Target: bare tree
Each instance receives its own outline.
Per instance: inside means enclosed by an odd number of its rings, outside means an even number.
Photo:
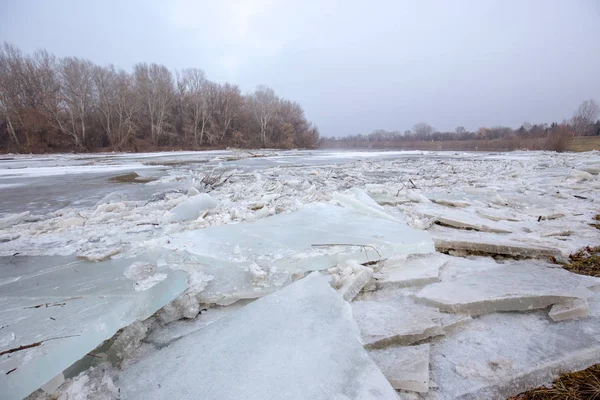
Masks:
[[[595,123],[600,115],[600,107],[594,99],[590,99],[583,102],[576,110],[572,120],[573,125],[576,133],[581,136],[593,134],[593,127]]]
[[[69,135],[74,139],[76,147],[86,146],[89,116],[89,110],[92,105],[94,98],[94,82],[95,66],[89,61],[71,57],[60,60],[60,67],[61,89],[60,93],[61,107],[67,117],[67,122],[62,124],[62,128],[63,132]]]
[[[22,56],[19,50],[12,46],[5,43],[0,49],[0,113],[6,121],[7,128],[11,138],[19,148],[21,145],[16,132],[15,121],[18,105],[18,99],[17,74],[15,70],[19,63]]]
[[[134,68],[137,88],[141,102],[145,105],[146,113],[149,122],[151,134],[151,140],[154,144],[158,144],[160,137],[163,135],[169,107],[174,97],[173,80],[171,72],[165,66],[154,64],[139,63]]]
[[[137,149],[137,139],[148,139],[155,147],[164,144],[167,137],[171,146],[177,135],[185,136],[185,144],[232,144],[240,146],[267,145],[286,147],[315,147],[319,139],[318,130],[306,118],[301,105],[280,98],[267,86],[259,86],[254,93],[243,96],[238,87],[227,83],[219,84],[209,81],[200,69],[194,68],[182,71],[175,82],[171,73],[166,67],[154,64],[137,64],[132,73],[117,70],[111,65],[103,68],[83,59],[75,58],[58,59],[44,49],[31,55],[23,55],[18,48],[5,43],[0,49],[0,144],[24,151],[84,149],[109,145],[116,150]]]
[[[417,136],[424,137],[429,135],[433,133],[435,129],[430,125],[426,123],[422,122],[414,125],[412,130]]]
[[[238,115],[242,106],[243,100],[238,86],[225,83],[217,87],[217,97],[215,119],[220,129],[220,133],[219,142],[223,142],[227,133],[230,129],[235,116]]]
[[[177,74],[177,84],[184,101],[184,113],[189,117],[190,123],[190,128],[184,129],[187,132],[192,131],[195,144],[202,144],[204,141],[209,122],[211,120],[215,106],[214,95],[215,97],[215,85],[206,78],[205,74],[202,70],[195,68],[191,68],[182,70],[181,74]]]
[[[267,138],[267,129],[276,112],[277,106],[279,100],[272,89],[264,85],[260,85],[248,99],[249,106],[253,116],[258,124],[260,129],[260,137],[262,146],[266,146],[268,141]]]

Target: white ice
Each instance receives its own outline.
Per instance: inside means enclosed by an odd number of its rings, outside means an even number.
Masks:
[[[262,298],[202,329],[179,340],[132,365],[120,374],[121,399],[163,399],[167,397],[179,399],[237,399],[260,400],[277,398],[294,399],[397,399],[396,393],[360,344],[358,330],[352,318],[350,307],[329,285],[325,277],[315,273],[277,292]]]
[[[297,272],[326,269],[332,267],[341,262],[352,259],[361,263],[379,260],[395,255],[418,253],[428,253],[433,251],[433,243],[426,232],[419,231],[399,223],[360,214],[351,209],[325,204],[312,204],[297,212],[278,215],[245,224],[220,226],[172,235],[172,239],[164,247],[180,251],[185,250],[196,255],[204,263],[222,267],[247,266],[254,263],[267,269],[274,268]]]
[[[0,356],[0,384],[3,399],[21,399],[53,378],[117,332],[137,320],[143,320],[174,299],[185,290],[187,282],[185,273],[178,271],[168,271],[168,277],[146,291],[135,291],[134,283],[123,275],[124,269],[133,262],[126,259],[95,263],[75,262],[59,258],[53,263],[41,258],[32,257],[11,262],[6,260],[0,271],[2,281],[7,282],[1,286],[0,299],[0,318],[2,325],[0,332],[1,351],[39,343],[33,347]]]

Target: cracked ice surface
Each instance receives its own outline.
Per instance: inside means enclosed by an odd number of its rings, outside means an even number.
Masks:
[[[598,230],[588,224],[597,211],[600,188],[598,153],[560,154],[545,152],[482,153],[434,152],[341,152],[320,151],[264,152],[267,157],[253,158],[241,152],[218,152],[176,152],[172,153],[24,156],[11,156],[14,160],[0,161],[0,168],[11,168],[18,176],[0,174],[0,253],[19,263],[25,255],[62,255],[120,259],[158,253],[174,236],[216,227],[222,228],[301,210],[312,203],[341,204],[378,224],[385,219],[406,221],[411,227],[426,230],[438,244],[448,241],[494,255],[503,251],[509,256],[532,257],[564,256],[578,248],[598,243]],[[168,266],[188,272],[188,280],[195,289],[177,300],[177,310],[164,317],[168,320],[180,317],[179,306],[184,306],[187,317],[197,315],[200,301],[228,304],[240,299],[264,296],[291,282],[296,277],[282,267],[272,270],[263,260],[277,260],[276,252],[231,269],[202,264],[195,256],[181,251],[179,259],[169,260]],[[430,263],[424,271],[402,272],[394,277],[396,286],[408,285],[423,277],[422,284],[439,279],[441,283],[504,266],[490,259],[468,259],[443,256],[449,262],[439,267]],[[201,182],[205,175],[213,172],[231,174],[226,183],[210,191],[210,195],[218,204],[214,208],[199,206],[189,219],[172,222],[168,216],[178,205],[194,203],[194,197],[207,190]],[[140,169],[139,174],[159,171],[154,182],[132,185],[108,184],[99,171],[118,173],[113,165],[126,164],[122,170],[136,170],[139,163],[151,163],[153,168]],[[498,377],[491,372],[508,364],[480,352],[477,369],[492,380]],[[553,322],[557,326],[565,324],[574,335],[570,339],[583,346],[588,336],[576,337],[580,326],[595,328],[588,319]],[[99,190],[82,194],[70,184],[82,176],[94,181]],[[323,247],[306,252],[328,257],[338,252],[350,253],[360,249]],[[224,257],[247,257],[249,249],[232,242]],[[1,278],[0,285],[20,280],[29,266]],[[466,379],[443,370],[449,381],[440,386],[452,394],[452,379]],[[0,338],[0,351],[13,346],[13,336],[9,334]],[[510,319],[494,325],[493,330],[501,331],[520,320]],[[74,274],[64,276],[58,287],[82,277]],[[526,373],[530,364],[517,364],[514,375]],[[551,352],[546,362],[550,364],[565,354]],[[50,174],[30,168],[54,167],[61,167]],[[453,222],[447,227],[433,224],[436,218]],[[512,233],[484,232],[485,227],[498,228]],[[55,191],[39,185],[41,181],[55,183]],[[441,313],[440,325],[451,324],[443,319],[455,316]],[[102,165],[95,174],[85,166]],[[76,174],[52,177],[67,170]],[[361,233],[365,226],[358,226],[353,233]],[[438,337],[427,339],[435,342],[446,339]],[[484,361],[491,360],[493,367],[486,367]],[[49,203],[48,212],[39,203]],[[545,310],[538,313],[549,320]],[[432,349],[433,368],[437,362]],[[529,260],[516,265],[537,263]],[[574,346],[573,352],[586,348]],[[536,386],[552,379],[537,381]],[[470,371],[467,364],[461,371]],[[474,319],[488,319],[491,315]]]
[[[41,345],[2,356],[0,360],[0,385],[3,399],[21,399],[50,380],[112,336],[120,329],[136,321],[145,319],[183,292],[187,285],[186,275],[179,271],[169,271],[167,277],[144,291],[135,291],[135,283],[125,277],[123,273],[132,260],[126,259],[96,263],[75,261],[71,258],[51,258],[32,257],[19,259],[3,258],[0,273],[0,320],[2,324],[0,340],[2,350],[42,342]]]
[[[506,398],[527,390],[553,381],[558,375],[567,371],[575,371],[584,369],[600,361],[600,298],[597,294],[590,302],[590,317],[584,319],[564,321],[557,323],[550,320],[545,311],[526,313],[496,313],[482,316],[473,320],[470,324],[448,336],[441,337],[431,344],[431,380],[435,385],[424,398],[428,400],[449,400],[457,399],[470,400]]]
[[[192,334],[185,337],[128,367],[119,376],[122,399],[162,399],[166,398],[191,399],[200,396],[205,399],[265,399],[277,397],[289,399],[397,399],[396,393],[362,347],[350,307],[329,285],[325,277],[314,273],[277,292],[264,297]]]
[[[438,307],[442,310],[448,312],[462,312],[475,315],[501,311],[520,311],[544,308],[553,304],[578,298],[586,298],[591,296],[592,292],[588,288],[596,287],[600,281],[595,278],[573,274],[561,268],[543,266],[532,264],[505,265],[460,277],[455,280],[434,283],[425,287],[416,294],[416,298],[426,304]]]
[[[194,254],[204,263],[226,267],[243,266],[255,263],[264,268],[273,268],[296,272],[326,269],[347,260],[355,260],[362,263],[402,254],[427,253],[433,251],[433,244],[428,234],[414,229],[400,223],[359,214],[351,209],[325,204],[312,204],[294,213],[278,215],[248,223],[215,227],[173,235],[172,239],[165,247],[179,251],[184,250]]]

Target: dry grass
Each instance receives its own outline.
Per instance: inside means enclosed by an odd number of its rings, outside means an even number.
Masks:
[[[576,137],[572,138],[567,146],[567,151],[581,152],[595,150],[600,150],[600,136],[588,136],[586,137]]]
[[[593,220],[597,222],[590,223],[590,226],[597,228],[595,229],[600,229],[600,213],[593,218]]]
[[[600,246],[593,247],[587,246],[587,247],[576,252],[570,255],[568,262],[556,262],[564,268],[571,272],[578,274],[591,276],[600,277]]]
[[[584,370],[562,375],[554,381],[551,387],[539,387],[510,398],[509,400],[600,400],[600,364],[596,364]]]

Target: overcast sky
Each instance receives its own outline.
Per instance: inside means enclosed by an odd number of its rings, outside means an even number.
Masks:
[[[406,130],[422,120],[441,130],[453,130],[458,124],[472,130],[482,126],[507,125],[515,128],[525,121],[533,123],[559,121],[570,116],[579,103],[588,98],[600,99],[600,0],[371,0],[165,0],[159,1],[137,0],[0,0],[0,41],[8,41],[28,53],[44,47],[59,56],[81,56],[100,64],[112,64],[129,70],[138,61],[163,63],[171,69],[201,67],[213,81],[237,83],[246,93],[262,83],[271,86],[279,95],[300,103],[325,136],[366,133],[378,128]]]

